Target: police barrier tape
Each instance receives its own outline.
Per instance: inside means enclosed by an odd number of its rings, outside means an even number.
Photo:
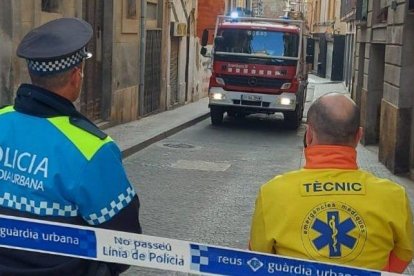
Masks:
[[[10,248],[61,255],[101,261],[174,271],[207,275],[307,275],[330,276],[356,276],[397,275],[397,274],[310,261],[252,252],[248,251],[208,245],[172,239],[87,227],[0,215],[0,246]]]

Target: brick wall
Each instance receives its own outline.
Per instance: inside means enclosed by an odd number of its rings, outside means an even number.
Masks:
[[[202,34],[204,29],[209,28],[214,30],[216,22],[217,16],[225,13],[225,0],[217,0],[213,1],[209,0],[198,0],[198,12],[197,31],[197,35],[201,40]],[[209,44],[213,43],[212,42],[212,37],[213,31],[210,31],[210,35]]]

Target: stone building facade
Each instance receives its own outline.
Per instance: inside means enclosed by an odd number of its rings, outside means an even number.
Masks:
[[[29,80],[25,62],[15,56],[16,47],[24,35],[31,29],[53,19],[64,17],[78,17],[84,19],[93,25],[94,35],[87,48],[95,55],[86,62],[84,87],[81,98],[77,103],[82,113],[103,126],[128,122],[155,112],[160,112],[181,104],[199,99],[207,94],[198,80],[200,76],[199,46],[196,30],[198,0],[148,0],[144,1],[132,0],[4,0],[0,2],[0,79],[0,105],[10,104],[19,85]]]
[[[169,66],[167,67],[169,79],[167,90],[167,103],[172,107],[194,101],[206,96],[207,91],[203,89],[202,78],[204,71],[201,65],[201,57],[199,53],[199,42],[197,34],[197,23],[199,19],[198,12],[198,0],[192,0],[183,1],[179,0],[171,0],[168,5],[169,8],[170,36],[168,48],[169,56]]]
[[[306,20],[311,35],[308,41],[308,54],[313,55],[313,62],[312,71],[319,76],[325,78],[337,81],[343,81],[343,76],[345,45],[346,24],[340,21],[341,1],[339,0],[309,0],[305,2],[307,18]]]
[[[352,92],[353,83],[354,79],[353,76],[353,72],[355,56],[355,48],[356,24],[358,24],[362,17],[362,15],[359,10],[357,19],[357,0],[342,0],[341,3],[341,8],[340,17],[342,22],[345,22],[346,26],[345,37],[345,48],[344,71],[344,82],[349,92]],[[361,9],[361,5],[359,4],[358,8]]]
[[[251,9],[252,9],[254,15],[261,16],[271,18],[279,18],[279,17],[284,15],[284,10],[286,9],[288,2],[288,0],[252,0],[252,5]]]
[[[357,29],[355,68],[354,75],[355,79],[353,93],[355,99],[361,108],[361,122],[365,132],[362,143],[366,145],[379,144],[379,160],[383,163],[394,173],[410,172],[413,176],[414,160],[414,122],[413,117],[414,99],[413,95],[414,79],[414,4],[412,0],[395,0],[391,1],[379,0],[366,0],[365,4],[367,16],[365,20],[360,23]]]

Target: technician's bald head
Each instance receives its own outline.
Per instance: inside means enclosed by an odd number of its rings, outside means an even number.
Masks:
[[[355,146],[359,141],[362,131],[360,128],[360,112],[358,107],[353,100],[344,94],[336,93],[329,93],[322,96],[312,103],[307,114],[307,120],[308,126],[313,132],[313,139],[314,144],[327,145],[342,145]],[[308,141],[310,144],[312,141]]]

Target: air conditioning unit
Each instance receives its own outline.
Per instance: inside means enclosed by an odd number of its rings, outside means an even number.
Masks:
[[[178,37],[182,37],[187,35],[187,25],[186,23],[174,22],[173,21],[172,28],[172,36]]]

